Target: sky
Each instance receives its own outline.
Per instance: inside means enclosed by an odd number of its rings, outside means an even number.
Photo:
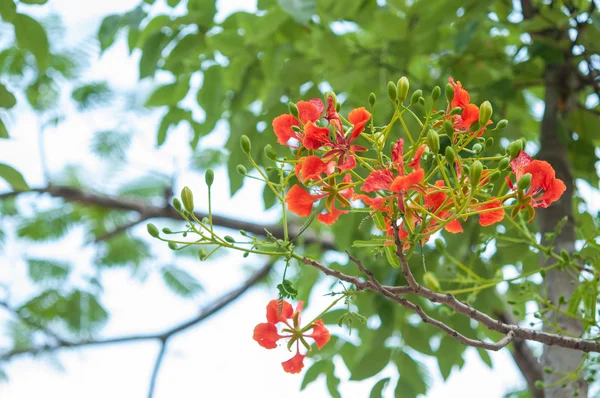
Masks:
[[[264,398],[287,397],[329,397],[322,377],[302,392],[298,390],[303,376],[283,373],[280,363],[291,356],[285,349],[265,351],[251,339],[253,327],[264,320],[266,303],[275,296],[273,289],[256,288],[250,291],[234,304],[198,326],[183,333],[170,342],[157,384],[155,398],[259,396]],[[0,397],[95,398],[114,396],[134,398],[146,396],[151,372],[159,347],[156,341],[60,351],[55,360],[23,358],[14,360],[5,367],[10,381],[0,385]],[[193,300],[183,300],[169,292],[156,272],[150,272],[145,280],[134,279],[127,270],[111,270],[103,273],[102,280],[106,289],[102,302],[111,311],[111,319],[98,337],[105,337],[162,330],[197,313],[198,308],[244,280],[248,269],[262,265],[257,258],[242,259],[238,254],[221,256],[208,264],[177,258],[178,264],[198,277],[205,285],[205,292]],[[159,113],[155,112],[135,119],[136,134],[130,155],[130,165],[123,169],[104,164],[89,155],[90,139],[96,131],[113,128],[123,122],[123,116],[106,111],[81,114],[71,107],[64,123],[44,133],[49,169],[55,173],[67,164],[81,165],[86,171],[86,178],[100,189],[111,191],[122,179],[132,178],[149,169],[169,174],[184,167],[189,158],[186,135],[177,129],[171,133],[165,146],[158,151],[154,146]],[[463,397],[480,397],[499,398],[509,389],[524,386],[507,350],[490,354],[495,366],[493,370],[483,363],[474,349],[467,349],[465,356],[466,364],[460,372],[455,369],[447,382],[443,383],[435,360],[420,357],[427,365],[433,383],[427,398]],[[0,256],[0,281],[14,286],[13,299],[26,299],[33,290],[26,277],[21,255],[52,255],[71,259],[77,266],[75,281],[93,271],[91,261],[94,251],[85,241],[81,231],[73,230],[61,243],[35,246],[8,245]],[[31,187],[44,184],[38,153],[40,121],[22,105],[16,112],[10,128],[13,138],[0,144],[0,159],[22,171]],[[72,44],[84,42],[95,35],[101,20],[105,15],[126,11],[137,5],[138,0],[106,0],[100,1],[50,0],[48,8],[60,15],[67,28],[65,40]],[[215,213],[265,223],[278,221],[278,211],[264,212],[261,204],[262,186],[249,181],[234,198],[229,198],[227,177],[223,170],[217,170],[213,201]],[[86,77],[91,80],[107,80],[117,91],[146,90],[164,77],[159,75],[155,81],[137,85],[137,63],[140,54],[130,56],[122,39],[100,58],[94,58]],[[366,397],[376,380],[360,382],[341,382],[342,397]],[[218,4],[218,18],[223,18],[235,9],[255,10],[255,2],[242,0],[220,0]],[[190,173],[180,173],[177,179],[177,187],[190,186],[199,199],[206,191],[201,177]],[[200,148],[222,147],[227,135],[221,126],[220,130],[202,142]],[[316,295],[306,313],[307,320],[329,303],[322,296]],[[156,247],[156,264],[174,261],[171,252],[162,244]],[[349,375],[342,364],[335,369],[343,381]],[[144,226],[138,226],[132,233],[148,239]],[[384,392],[384,397],[392,397],[394,382]],[[394,375],[392,367],[384,369],[385,375]],[[167,226],[168,221],[156,221],[156,225]],[[0,182],[0,192],[8,188]],[[6,320],[6,314],[0,314],[0,321]],[[26,205],[34,204],[33,197]]]

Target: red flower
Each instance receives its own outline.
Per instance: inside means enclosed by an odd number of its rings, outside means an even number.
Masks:
[[[424,196],[425,207],[432,210],[434,214],[443,219],[447,219],[451,217],[452,214],[448,211],[448,195],[442,189],[444,186],[444,180],[437,180],[434,185],[436,186],[427,190]],[[455,219],[445,224],[444,229],[449,232],[456,234],[464,231],[458,219]],[[430,226],[434,227],[437,223],[437,220],[433,219],[430,222]]]
[[[349,140],[350,142],[357,138],[364,129],[371,117],[371,114],[363,107],[352,110],[348,115],[348,120],[354,125],[353,128],[352,133]]]
[[[316,320],[306,327],[301,329],[299,326],[303,304],[301,300],[293,312],[292,305],[285,301],[271,300],[267,306],[267,323],[261,323],[256,326],[254,330],[253,338],[261,346],[268,349],[276,348],[278,340],[287,338],[291,339],[290,346],[296,342],[296,355],[289,360],[282,363],[284,371],[290,373],[299,373],[303,367],[303,359],[307,356],[300,354],[299,348],[301,340],[304,346],[306,343],[305,338],[310,338],[314,339],[317,346],[320,350],[329,340],[331,335],[321,320]],[[277,324],[284,323],[282,331],[289,334],[283,335],[278,334]],[[306,333],[312,328],[312,334]],[[288,322],[291,318],[293,322]]]
[[[516,176],[517,183],[525,174],[529,173],[532,177],[530,185],[526,195],[532,197],[532,207],[538,207],[545,208],[559,199],[565,191],[566,187],[562,180],[555,177],[555,172],[551,165],[547,162],[538,160],[532,160],[530,156],[522,150],[517,157],[510,163],[512,171]],[[508,178],[506,178],[511,189],[517,189]]]
[[[318,127],[310,121],[305,125],[305,133],[302,141],[304,148],[315,150],[327,145],[331,144],[329,136],[330,132],[329,128],[325,127]]]
[[[455,118],[454,127],[456,128],[465,131],[470,129],[471,125],[476,122],[478,122],[479,116],[479,109],[477,105],[473,104],[468,104],[464,108],[460,116]]]
[[[282,144],[287,146],[290,139],[293,138],[297,139],[298,141],[302,141],[301,136],[291,128],[294,126],[298,126],[300,125],[297,119],[293,115],[289,114],[285,114],[277,117],[273,120],[272,125],[275,133],[278,139],[278,143]]]
[[[307,101],[299,101],[296,105],[299,111],[299,118],[301,122],[305,124],[310,121],[311,122],[315,122],[320,119],[322,114],[324,110],[324,104],[320,99],[314,98]]]
[[[454,80],[451,76],[449,79],[449,83],[453,86],[454,90],[454,95],[451,104],[452,108],[458,107],[465,108],[470,102],[470,96],[466,90],[462,86],[461,81],[454,82]]]
[[[294,185],[288,192],[286,196],[286,202],[290,211],[302,217],[307,217],[311,212],[313,203],[321,197],[313,196],[298,185]]]
[[[312,155],[307,157],[303,158],[297,163],[296,168],[296,174],[299,178],[300,181],[304,182],[310,180],[314,180],[316,181],[321,179],[321,174],[325,173],[330,175],[333,171],[328,163],[323,162],[317,155]]]
[[[496,209],[494,210],[480,213],[479,217],[479,224],[482,226],[487,226],[492,225],[503,220],[505,213],[502,203],[498,200],[494,200],[494,201],[475,208],[477,210]]]
[[[290,139],[294,139],[304,145],[304,138],[305,134],[293,130],[293,126],[300,126],[300,124],[296,118],[290,114],[284,114],[275,118],[272,123],[274,131],[278,139],[278,143],[283,145],[290,146],[288,143]],[[324,109],[324,105],[320,99],[315,98],[308,101],[301,101],[296,104],[298,108],[300,121],[308,127],[309,123],[312,127],[318,128],[313,123],[320,119]],[[309,143],[314,146],[316,144],[314,137],[309,139]],[[325,128],[328,136],[329,129]],[[321,129],[319,134],[322,134]]]

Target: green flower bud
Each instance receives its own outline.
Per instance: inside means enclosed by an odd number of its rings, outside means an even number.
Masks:
[[[210,188],[212,185],[214,181],[214,171],[210,168],[206,170],[205,175],[205,179],[206,185]]]
[[[339,114],[341,107],[341,103],[337,102],[335,104],[336,113],[337,111]]]
[[[448,120],[447,119],[444,123],[444,130],[446,134],[447,134],[449,138],[452,138],[454,133],[454,128],[452,122]]]
[[[483,150],[483,146],[481,144],[477,143],[473,145],[472,149],[475,153],[479,153]]]
[[[251,145],[249,138],[245,135],[243,135],[240,140],[240,144],[242,149],[244,153],[248,154],[250,153]]]
[[[441,94],[441,89],[439,86],[435,86],[433,90],[432,91],[431,95],[433,103],[434,105],[439,98]]]
[[[553,369],[550,367],[544,367],[543,369],[544,373],[551,374],[553,373]]]
[[[447,146],[445,150],[445,156],[448,163],[448,164],[453,165],[455,160],[455,153],[452,147],[451,146]]]
[[[147,226],[147,230],[150,235],[155,238],[158,238],[159,236],[159,232],[157,228],[154,224],[150,223],[148,223]]]
[[[496,125],[496,130],[500,130],[505,128],[507,126],[508,122],[506,119],[501,119]]]
[[[540,390],[543,390],[545,387],[544,382],[540,380],[536,380],[535,383],[535,387]]]
[[[389,81],[387,87],[388,95],[389,99],[393,102],[395,102],[398,97],[398,94],[396,85],[393,82]]]
[[[506,151],[509,156],[510,156],[511,160],[517,157],[522,150],[523,148],[523,142],[519,140],[515,141],[514,141],[507,146]]]
[[[471,185],[474,190],[476,186],[477,186],[480,180],[483,171],[483,167],[482,163],[478,160],[477,160],[473,162],[473,163],[470,170],[470,174],[469,176]]]
[[[225,235],[224,238],[224,240],[230,243],[235,243],[235,239],[232,237],[228,235]]]
[[[182,189],[181,193],[181,197],[183,204],[184,208],[189,212],[192,213],[194,209],[193,195],[191,190],[190,190],[187,186]]]
[[[518,190],[523,191],[524,191],[530,187],[532,176],[530,173],[527,173],[521,177],[517,183]]]
[[[296,132],[302,132],[302,128],[299,126],[294,125],[293,127],[292,125],[292,130]]]
[[[420,97],[422,97],[422,90],[419,89],[414,92],[411,97],[410,102],[411,105],[416,104],[419,100]]]
[[[326,98],[332,97],[334,104],[336,104],[338,103],[336,93],[332,91],[327,91],[325,95],[325,99]]]
[[[485,148],[486,150],[491,148],[492,147],[494,143],[494,139],[493,137],[489,137],[485,142]]]
[[[441,289],[440,283],[434,273],[430,272],[426,272],[423,277],[423,279],[425,283],[429,288],[430,289],[438,293]]]
[[[508,158],[502,158],[499,163],[498,168],[503,171],[509,167],[510,161]]]
[[[445,85],[445,95],[448,102],[452,102],[454,95],[454,90],[453,86],[449,83]]]
[[[172,250],[177,250],[177,244],[174,242],[168,242],[168,247]]]
[[[440,142],[438,134],[432,129],[430,129],[427,135],[427,144],[434,155],[438,153],[440,146]]]
[[[452,115],[457,115],[462,113],[463,109],[460,107],[456,107],[452,109],[450,113]]]
[[[270,144],[267,144],[264,149],[265,156],[269,159],[273,160],[277,160],[277,154],[273,148]]]
[[[425,99],[423,97],[419,97],[418,99],[418,103],[423,106],[425,106]]]
[[[440,251],[440,252],[445,250],[445,244],[443,240],[438,238],[438,239],[435,240],[435,244],[438,251]]]
[[[566,263],[569,263],[570,261],[570,256],[568,252],[564,249],[562,249],[560,253],[563,259]]]
[[[162,232],[166,234],[171,234],[173,233],[171,229],[166,227],[164,227],[163,229],[162,227]]]
[[[173,206],[177,211],[181,212],[182,208],[182,206],[180,200],[177,198],[173,198],[172,202]]]
[[[200,248],[198,252],[198,258],[202,261],[203,261],[207,258],[207,254],[205,249],[204,248]]]
[[[409,83],[408,79],[404,76],[403,77],[399,79],[397,83],[398,99],[401,103],[406,99],[409,89]]]
[[[294,117],[298,119],[299,117],[299,111],[297,105],[292,102],[289,102],[288,105],[289,111]]]
[[[485,101],[481,104],[479,114],[479,124],[482,128],[483,127],[487,126],[488,121],[490,120],[493,113],[493,109],[489,101]]]
[[[501,175],[500,171],[496,171],[489,175],[489,181],[492,182],[498,179],[500,176]]]
[[[374,93],[370,93],[368,100],[371,107],[371,108],[375,105],[376,99],[376,95]]]
[[[247,171],[246,167],[240,164],[238,164],[236,168],[236,170],[239,174],[243,176],[247,175]]]

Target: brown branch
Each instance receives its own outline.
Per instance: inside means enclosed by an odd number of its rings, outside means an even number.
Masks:
[[[101,340],[84,340],[72,342],[63,340],[53,345],[47,345],[35,347],[21,348],[12,350],[0,355],[0,362],[7,361],[15,357],[27,354],[35,355],[42,353],[51,352],[62,349],[125,343],[152,340],[157,340],[165,342],[173,336],[198,324],[227,306],[243,295],[246,291],[259,282],[269,273],[272,268],[272,263],[264,266],[251,275],[242,285],[235,289],[214,300],[201,310],[196,316],[173,327],[161,333],[155,334],[145,334],[125,336],[109,338]]]
[[[145,220],[156,218],[164,218],[182,221],[182,216],[171,206],[155,206],[143,201],[128,198],[116,197],[77,188],[50,185],[44,188],[35,188],[28,191],[14,191],[0,194],[0,200],[28,193],[48,194],[57,198],[61,198],[66,201],[113,210],[132,211],[138,213],[143,220],[123,226],[123,231],[120,226],[115,233],[120,233],[136,224]],[[284,237],[283,227],[279,225],[258,224],[215,214],[212,214],[213,224],[224,228],[236,230],[243,230],[258,236],[266,236],[266,230],[279,239]],[[325,250],[335,250],[335,246],[332,238],[328,236],[322,236],[306,233],[303,240],[307,244],[318,243]],[[195,212],[196,217],[200,220],[209,216],[207,212]],[[290,234],[295,236],[299,231],[299,227],[290,226]],[[99,240],[106,240],[105,236]]]

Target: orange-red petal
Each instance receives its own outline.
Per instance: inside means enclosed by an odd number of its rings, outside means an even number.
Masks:
[[[302,123],[306,124],[308,121],[315,122],[320,119],[321,115],[323,109],[319,110],[315,104],[310,101],[299,101],[296,105],[298,109],[299,113],[299,118]]]
[[[350,212],[346,210],[339,210],[333,206],[332,207],[330,212],[322,213],[317,216],[318,221],[328,226],[333,224],[338,219],[341,214],[346,214]]]
[[[524,170],[527,165],[532,162],[532,158],[524,151],[520,151],[517,157],[516,157],[510,162],[510,166],[512,170],[516,177],[517,181],[526,173]]]
[[[411,186],[419,183],[423,180],[424,176],[424,170],[419,168],[404,176],[397,176],[391,184],[389,189],[395,192],[405,192],[409,190]]]
[[[321,180],[321,174],[325,173],[328,167],[326,163],[322,161],[317,155],[312,155],[305,158],[302,162],[301,171],[302,181],[313,180]]]
[[[253,339],[261,346],[268,349],[272,349],[277,347],[277,341],[283,337],[279,335],[277,331],[277,327],[272,323],[261,323],[255,327],[253,335]]]
[[[315,150],[320,148],[325,145],[330,144],[329,136],[330,132],[329,128],[325,127],[319,127],[315,125],[312,121],[308,121],[305,126],[304,139],[303,137],[302,143],[305,148]]]
[[[420,168],[420,160],[422,156],[423,152],[426,148],[427,146],[425,145],[421,145],[416,151],[412,161],[407,165],[416,169]]]
[[[291,319],[293,315],[293,308],[291,304],[284,300],[281,301],[281,306],[279,300],[271,300],[267,306],[267,321],[272,324],[275,324],[279,322],[284,322],[288,319]]]
[[[479,222],[481,226],[487,226],[492,225],[503,220],[505,213],[504,209],[502,208],[502,204],[499,200],[495,200],[491,202],[475,208],[478,210],[497,209],[480,213]]]
[[[390,190],[389,186],[393,181],[393,176],[389,170],[373,170],[365,180],[361,189],[362,191],[367,192],[375,192],[381,190]]]
[[[298,120],[293,116],[289,114],[285,114],[277,117],[273,120],[272,125],[275,133],[277,137],[279,143],[286,146],[290,138],[296,138],[299,136],[292,130],[292,126],[299,126]]]
[[[463,110],[459,121],[456,127],[464,129],[469,129],[473,123],[477,122],[479,118],[479,108],[474,104],[468,104]]]
[[[351,110],[348,116],[348,120],[354,125],[350,139],[350,141],[354,140],[364,130],[365,126],[371,118],[371,114],[363,107]]]
[[[354,200],[362,200],[365,205],[369,206],[375,211],[379,210],[385,203],[386,198],[378,197],[372,198],[366,195],[362,194],[355,194],[353,197]]]
[[[470,97],[467,91],[462,86],[460,80],[455,83],[452,77],[450,76],[449,81],[454,88],[454,95],[451,104],[451,108],[459,107],[464,108],[468,105],[470,101]]]
[[[285,372],[293,374],[299,373],[302,369],[304,367],[303,360],[305,357],[305,355],[301,355],[298,351],[297,354],[289,360],[282,363],[282,366]]]
[[[426,207],[434,210],[434,213],[438,209],[447,198],[447,194],[443,191],[435,188],[428,188],[426,192],[428,192],[424,196],[424,201]],[[437,180],[434,185],[437,187],[444,187],[444,180]]]
[[[522,170],[524,174],[529,173],[533,176],[532,177],[529,191],[537,191],[540,189],[544,191],[542,195],[533,199],[533,207],[540,207],[544,208],[549,206],[553,202],[559,199],[566,189],[565,183],[555,177],[555,170],[547,161],[533,160],[524,166]]]
[[[464,231],[458,219],[456,219],[446,224],[444,228],[447,231],[454,234],[463,232]]]
[[[288,192],[286,196],[286,202],[290,211],[298,215],[303,217],[307,217],[311,212],[313,203],[320,198],[312,196],[298,185],[294,185]]]
[[[317,320],[315,323],[316,326],[313,329],[313,333],[308,336],[314,339],[317,346],[320,350],[330,339],[330,333],[324,324],[322,320]]]

